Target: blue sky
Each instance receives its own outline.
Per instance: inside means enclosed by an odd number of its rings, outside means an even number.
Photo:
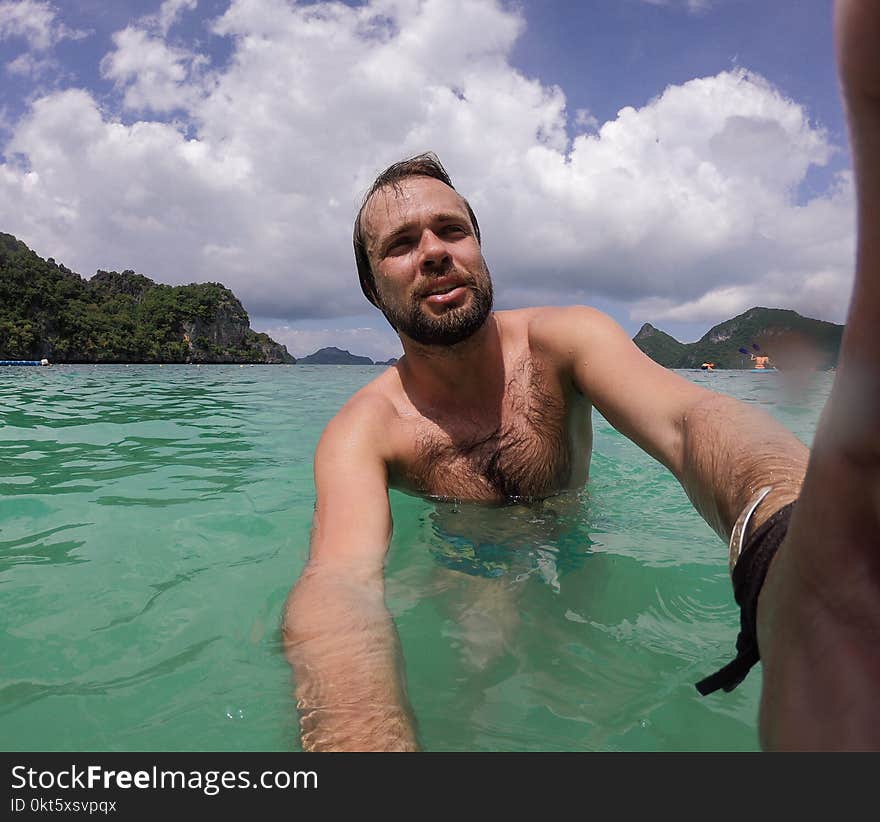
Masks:
[[[383,318],[360,296],[350,252],[350,226],[361,195],[384,165],[418,151],[435,149],[479,215],[499,307],[586,302],[607,310],[632,334],[647,321],[685,340],[696,339],[713,324],[757,304],[795,308],[807,315],[842,323],[851,283],[854,225],[850,163],[835,73],[828,2],[821,0],[596,0],[581,3],[484,0],[378,0],[351,4],[295,3],[284,0],[0,0],[0,227],[88,277],[97,269],[132,268],[161,282],[222,281],[240,296],[256,328],[266,330],[298,356],[330,343],[376,358],[396,355],[400,347]]]

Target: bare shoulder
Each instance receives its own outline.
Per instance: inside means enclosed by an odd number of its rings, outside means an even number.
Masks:
[[[592,347],[599,345],[605,346],[628,342],[629,338],[617,322],[601,311],[590,306],[576,305],[563,307],[545,307],[525,309],[528,314],[528,335],[531,346],[548,354],[557,354],[565,357],[574,354],[586,344]]]
[[[394,399],[396,386],[399,382],[392,367],[386,372],[356,392],[340,409],[327,425],[319,442],[318,453],[341,449],[371,450],[378,456],[386,457],[385,448],[388,442],[388,431],[398,417],[397,405]]]

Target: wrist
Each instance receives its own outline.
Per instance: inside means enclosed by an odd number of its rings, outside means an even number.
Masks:
[[[758,602],[770,566],[787,533],[789,521],[794,507],[794,500],[776,511],[751,533],[749,522],[757,509],[769,496],[772,489],[767,487],[760,489],[741,514],[733,530],[730,546],[730,558],[735,599],[740,608],[740,630],[736,644],[737,656],[716,673],[697,683],[697,689],[703,696],[721,689],[729,692],[739,685],[760,658],[758,638]]]

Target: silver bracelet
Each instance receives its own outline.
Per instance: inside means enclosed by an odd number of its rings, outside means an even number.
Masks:
[[[746,538],[748,524],[754,512],[767,495],[773,490],[773,486],[763,486],[756,494],[743,510],[734,524],[729,543],[729,571],[731,576],[742,551]]]

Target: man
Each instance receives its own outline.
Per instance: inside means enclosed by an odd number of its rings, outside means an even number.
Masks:
[[[356,220],[354,243],[362,289],[398,332],[405,352],[400,361],[352,397],[325,429],[314,457],[317,497],[309,563],[289,596],[283,626],[287,651],[294,673],[305,750],[415,750],[418,746],[413,716],[407,700],[398,638],[383,599],[383,567],[391,533],[389,486],[433,497],[495,502],[540,499],[587,482],[591,444],[590,411],[592,407],[675,474],[703,517],[725,541],[742,513],[754,509],[746,529],[753,536],[765,528],[784,535],[784,508],[800,495],[809,452],[792,434],[762,412],[706,390],[662,368],[643,355],[613,320],[590,307],[542,308],[492,312],[492,283],[482,254],[477,220],[434,156],[425,155],[393,165],[376,180]],[[862,677],[856,694],[842,684],[828,696],[844,712],[849,698],[867,699],[880,681],[880,655],[872,652],[880,632],[875,608],[880,599],[880,551],[866,554],[854,526],[878,525],[879,413],[857,414],[844,402],[846,440],[833,414],[826,413],[810,471],[836,493],[823,495],[808,482],[757,608],[760,583],[751,595],[767,680],[761,718],[762,741],[776,747],[880,744],[876,717],[868,738],[856,722],[819,736],[802,721],[825,707],[808,677],[833,654],[844,671],[848,661]],[[880,33],[880,13],[867,1],[840,3],[844,79],[848,86],[861,187],[860,214],[880,205],[880,169],[868,162],[868,149],[880,146],[880,69],[866,32]],[[879,378],[864,397],[861,379],[880,370],[863,335],[880,317],[876,242],[863,232],[856,299],[843,349],[857,366],[845,390],[880,411]],[[836,584],[824,589],[827,576],[839,570],[825,548],[829,522],[841,525],[834,535],[849,562]],[[850,459],[865,442],[873,448],[862,461]],[[836,488],[847,488],[849,497],[838,501]]]
[[[774,489],[757,511],[755,525],[797,496],[806,466],[807,450],[792,434],[761,412],[704,389],[647,359],[613,320],[591,308],[537,308],[493,313],[491,279],[481,252],[477,220],[434,157],[422,156],[391,166],[374,184],[355,223],[355,246],[363,290],[399,332],[405,354],[396,365],[356,394],[327,426],[316,451],[317,502],[309,563],[291,596],[285,627],[289,655],[295,671],[304,747],[318,749],[413,749],[416,744],[393,623],[383,603],[383,566],[391,532],[389,486],[429,496],[486,502],[540,499],[565,489],[582,487],[587,480],[591,443],[590,412],[593,405],[614,425],[674,472],[706,520],[725,538],[739,514],[772,472]]]

